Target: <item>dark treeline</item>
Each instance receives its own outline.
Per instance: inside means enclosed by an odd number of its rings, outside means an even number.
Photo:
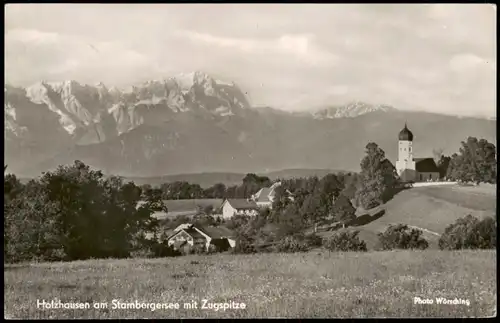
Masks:
[[[162,191],[162,199],[167,200],[216,198],[220,199],[227,198],[248,198],[253,194],[257,192],[260,188],[271,186],[271,180],[267,177],[250,173],[245,176],[240,185],[228,186],[222,183],[216,184],[208,188],[202,188],[199,184],[186,182],[187,181],[176,181],[174,182],[161,184],[158,188]],[[148,184],[142,185],[143,189],[149,189],[153,187]]]

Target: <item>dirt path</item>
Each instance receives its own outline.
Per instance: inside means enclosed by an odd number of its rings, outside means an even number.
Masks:
[[[408,227],[415,229],[420,230],[427,233],[437,236],[441,236],[442,235],[438,233],[427,229],[421,228],[416,226],[408,225]]]

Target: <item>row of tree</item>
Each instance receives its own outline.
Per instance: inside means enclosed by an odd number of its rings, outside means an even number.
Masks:
[[[210,187],[204,189],[198,184],[191,183],[184,181],[176,181],[174,182],[161,184],[159,187],[162,193],[162,198],[166,200],[214,198],[222,199],[227,198],[248,198],[262,187],[267,187],[271,185],[271,180],[265,176],[259,176],[250,172],[243,179],[240,185],[227,186],[222,183],[217,183]],[[145,190],[153,188],[148,184],[142,186]]]

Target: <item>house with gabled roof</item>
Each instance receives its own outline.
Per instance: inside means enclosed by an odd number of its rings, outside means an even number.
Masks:
[[[220,209],[222,212],[222,219],[229,219],[237,215],[241,215],[254,216],[258,215],[259,207],[255,201],[244,199],[226,199],[222,205]]]
[[[280,185],[281,187],[281,182],[277,182],[272,185],[273,186],[263,188],[253,195],[252,194],[251,200],[255,202],[259,207],[264,208],[271,208],[274,201],[274,199],[276,195],[276,190]],[[286,192],[290,199],[294,200],[290,191],[286,190]]]
[[[207,251],[212,244],[218,251],[224,251],[230,248],[234,248],[236,244],[236,241],[234,232],[223,226],[211,226],[203,227],[195,226],[192,224],[187,223],[179,226],[174,230],[174,233],[167,238],[167,244],[177,250],[186,250],[198,246],[205,248]]]

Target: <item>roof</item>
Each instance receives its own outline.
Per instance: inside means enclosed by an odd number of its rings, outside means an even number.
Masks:
[[[182,229],[173,233],[171,236],[169,236],[167,240],[169,240],[171,239],[182,232],[186,233],[192,237],[193,239],[200,238],[205,238],[202,234],[193,228],[189,227],[191,228]]]
[[[414,162],[416,163],[416,171],[419,172],[439,172],[439,170],[433,158],[414,158]]]
[[[249,201],[245,199],[228,199],[227,202],[234,208],[238,210],[253,209],[258,209],[258,207],[256,203],[252,201]]]
[[[222,226],[208,226],[206,227],[200,227],[196,229],[198,229],[205,233],[213,239],[227,238],[231,238],[234,237],[235,233],[231,230],[226,227]]]
[[[193,225],[189,223],[186,223],[182,224],[176,227],[173,231],[176,232],[182,230],[187,229],[193,226]]]
[[[261,193],[257,196],[257,202],[266,202],[270,201],[269,196],[272,191],[271,188],[263,188],[258,192]]]
[[[398,135],[400,141],[413,141],[413,136],[412,132],[408,129],[406,124],[405,122],[405,127],[400,131],[399,136]]]
[[[192,227],[182,230],[190,235],[194,238],[206,238],[202,234]]]

